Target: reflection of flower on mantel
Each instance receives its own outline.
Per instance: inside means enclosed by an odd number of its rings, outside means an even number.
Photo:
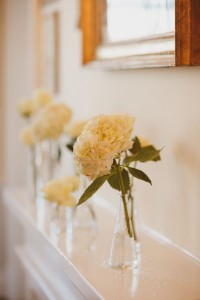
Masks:
[[[139,161],[144,162],[152,160],[159,160],[160,158],[159,154],[160,150],[155,149],[152,145],[142,147],[137,136],[133,140],[131,137],[133,129],[134,119],[133,117],[127,114],[112,114],[110,115],[100,115],[95,117],[87,123],[74,146],[74,161],[78,171],[89,178],[93,181],[80,198],[78,204],[82,204],[86,201],[107,181],[110,185],[113,188],[120,191],[124,209],[124,213],[127,227],[127,231],[130,237],[136,238],[134,224],[134,217],[132,210],[129,215],[127,204],[131,199],[133,202],[131,181],[132,177],[145,181],[151,184],[151,181],[147,175],[142,171],[130,165],[134,162]]]
[[[77,201],[75,197],[74,197],[72,193],[78,190],[80,183],[79,177],[75,176],[69,176],[61,179],[57,179],[47,182],[49,183],[46,183],[42,190],[45,199],[51,202],[55,202],[60,205],[72,207],[76,207]]]

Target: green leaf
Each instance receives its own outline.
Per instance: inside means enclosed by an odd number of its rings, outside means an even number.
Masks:
[[[69,150],[72,152],[73,152],[73,146],[75,145],[71,144],[67,144],[66,146],[68,149]]]
[[[124,161],[127,165],[128,162],[128,164],[134,161],[146,162],[149,161],[157,161],[161,159],[160,156],[160,151],[162,150],[156,150],[154,146],[150,145],[151,146],[147,146],[143,148],[142,148],[140,152],[132,156],[127,157]]]
[[[150,146],[146,146],[142,148],[142,151],[146,152],[147,154],[148,152],[149,160],[153,161],[157,161],[161,160],[160,153],[162,149],[158,150],[152,145],[148,145]]]
[[[129,156],[124,159],[124,164],[129,164],[134,161],[135,161],[135,155],[131,156]]]
[[[66,147],[72,152],[73,152],[73,148],[75,143],[77,139],[76,138],[72,138],[70,142],[71,143],[66,144]]]
[[[138,169],[130,167],[128,167],[128,169],[131,175],[136,178],[142,180],[151,184],[152,184],[152,183],[149,177],[142,171]]]
[[[62,151],[60,147],[58,146],[57,158],[58,162],[60,162],[62,154]]]
[[[105,182],[111,175],[112,174],[107,174],[109,175],[105,175],[96,179],[89,185],[80,198],[77,205],[79,205],[83,203],[89,199]]]
[[[115,172],[114,174],[110,176],[107,180],[111,187],[119,191],[121,191],[118,175]],[[124,168],[121,172],[123,180],[125,192],[127,193],[128,189],[129,191],[130,185],[130,180],[128,172],[127,172]]]
[[[136,153],[140,152],[141,148],[140,142],[137,136],[135,136],[133,140],[134,142],[132,148],[128,150],[133,154],[137,154]]]

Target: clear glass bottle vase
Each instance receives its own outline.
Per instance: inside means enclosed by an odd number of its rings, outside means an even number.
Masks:
[[[59,163],[58,142],[53,140],[45,140],[40,143],[38,143],[36,153],[36,164],[38,169],[38,173],[39,187],[40,188],[48,181],[54,178],[56,174]]]
[[[135,246],[137,253],[140,253],[141,248],[140,237],[140,226],[138,209],[137,200],[136,194],[134,190],[134,187],[132,186],[127,196],[128,198],[130,209],[131,219],[133,231],[134,240],[135,242]]]
[[[27,176],[28,182],[27,180],[28,192],[28,196],[31,201],[35,201],[37,194],[37,181],[38,173],[37,175],[36,157],[36,150],[35,146],[33,146],[29,148],[29,157],[28,172]]]
[[[114,234],[112,241],[109,259],[108,263],[112,267],[117,269],[134,268],[138,268],[138,255],[136,243],[134,235],[135,227],[134,229],[134,224],[132,221],[132,212],[133,214],[132,208],[132,204],[127,195],[119,196],[118,210],[117,212],[115,225]]]
[[[45,140],[29,148],[29,156],[28,179],[28,189],[30,196],[31,194],[31,199],[35,200],[37,196],[41,193],[41,189],[46,182],[54,177],[57,170],[59,164],[58,157],[58,145],[56,141],[49,140]]]

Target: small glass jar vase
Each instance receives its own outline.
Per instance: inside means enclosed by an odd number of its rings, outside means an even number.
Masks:
[[[57,244],[59,239],[59,236],[64,235],[66,239],[66,247],[71,254],[71,250],[72,246],[71,247],[73,232],[73,225],[72,221],[73,209],[69,207],[61,205],[56,202],[52,202],[50,206],[51,211],[50,212],[50,218],[49,223],[50,235],[52,239],[53,242]]]
[[[128,198],[128,194],[120,196],[119,197],[118,211],[117,213],[114,234],[112,241],[111,249],[108,263],[112,267],[117,269],[134,268],[138,267],[138,256],[136,248],[136,244],[134,236],[135,236],[135,230],[133,221],[132,216],[133,216],[132,205],[131,201]]]

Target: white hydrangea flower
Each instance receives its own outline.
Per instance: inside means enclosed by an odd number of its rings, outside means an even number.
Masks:
[[[74,121],[70,123],[67,125],[66,125],[65,129],[65,133],[70,137],[74,139],[78,137],[81,133],[84,127],[87,123],[89,121],[85,120],[80,120],[82,121]]]
[[[34,99],[25,99],[21,100],[17,105],[17,108],[18,110],[21,115],[22,116],[28,118],[34,113],[35,109],[35,104],[33,100]]]
[[[38,88],[40,89],[36,89],[33,94],[33,100],[35,101],[36,109],[37,110],[52,101],[52,95],[44,88]]]
[[[35,143],[33,132],[31,127],[30,126],[26,126],[28,127],[23,128],[20,133],[20,138],[22,142],[26,145],[30,147],[32,147]]]
[[[51,102],[47,105],[41,110],[35,116],[33,120],[33,129],[36,139],[40,141],[47,139],[56,139],[60,136],[63,131],[65,126],[70,120],[72,113],[71,109],[64,104],[62,103],[57,103]]]
[[[20,101],[17,105],[18,110],[20,114],[24,117],[30,117],[37,111],[52,101],[52,96],[48,91],[43,88],[44,89],[38,89],[34,91],[32,99],[24,99]]]
[[[74,146],[74,160],[77,167],[80,172],[87,176],[92,180],[104,175],[109,174],[114,157],[121,152],[131,148],[133,143],[131,140],[131,135],[133,128],[134,118],[127,114],[114,114],[110,115],[100,115],[95,117],[87,123],[78,139]]]
[[[68,176],[68,177],[61,179],[57,179],[50,181],[43,187],[42,191],[44,195],[45,199],[51,202],[56,202],[60,205],[63,205],[71,207],[75,207],[77,203],[77,201],[73,195],[71,193],[75,191],[79,188],[80,184],[79,178],[76,176]]]

